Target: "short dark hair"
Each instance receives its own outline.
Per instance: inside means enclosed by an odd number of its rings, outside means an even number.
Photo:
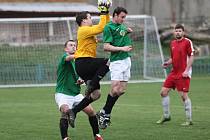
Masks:
[[[64,45],[64,49],[65,47],[66,49],[68,42],[76,42],[74,40],[70,39],[71,40],[67,40]]]
[[[184,26],[181,24],[176,24],[175,29],[182,29],[184,32]]]
[[[87,14],[91,14],[87,11],[84,11],[80,13],[76,16],[76,21],[79,26],[81,26],[82,21],[85,19],[87,19]]]
[[[113,13],[113,17],[114,17],[116,13],[118,16],[121,12],[125,12],[123,13],[128,14],[127,10],[125,8],[121,7],[116,7],[118,8],[115,8]]]

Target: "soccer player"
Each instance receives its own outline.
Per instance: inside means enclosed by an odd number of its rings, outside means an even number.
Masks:
[[[63,140],[70,140],[70,138],[68,135],[68,129],[69,113],[69,109],[71,109],[74,105],[78,103],[84,98],[82,94],[80,94],[80,84],[84,83],[84,81],[80,79],[79,78],[75,71],[74,53],[76,49],[76,43],[72,40],[70,40],[65,43],[65,47],[64,48],[65,52],[62,56],[58,65],[57,74],[57,81],[55,99],[61,113],[60,124],[60,131],[62,139]],[[95,140],[103,140],[99,133],[99,129],[95,111],[94,112],[93,108],[89,105],[82,110],[87,114],[89,118],[89,122],[92,128],[93,134],[95,138]]]
[[[74,124],[76,116],[76,114],[92,102],[100,98],[100,86],[99,82],[106,74],[109,70],[108,61],[108,59],[102,58],[96,58],[96,54],[97,42],[96,35],[102,33],[106,23],[110,21],[109,8],[110,4],[108,0],[107,1],[106,3],[98,4],[99,6],[98,7],[101,12],[100,18],[100,22],[96,25],[93,25],[90,13],[88,12],[82,12],[76,17],[76,21],[79,26],[77,33],[78,45],[77,52],[76,50],[75,57],[76,71],[80,77],[84,80],[87,86],[87,88],[85,92],[86,95],[84,99],[70,111],[70,125],[74,128]]]
[[[109,66],[111,74],[111,90],[107,97],[107,99],[103,109],[100,110],[98,114],[99,126],[101,129],[105,129],[110,123],[110,118],[112,109],[114,105],[120,96],[124,94],[127,86],[127,83],[130,77],[130,72],[131,64],[130,53],[129,53],[132,49],[132,42],[128,35],[128,33],[132,32],[132,29],[125,26],[123,23],[125,19],[127,14],[127,10],[125,8],[121,7],[117,7],[114,11],[112,21],[111,21],[105,26],[103,34],[104,50],[110,52],[111,52],[110,59],[110,66]]]
[[[175,39],[171,41],[170,46],[171,58],[163,64],[164,69],[165,68],[172,64],[172,70],[168,76],[167,77],[164,83],[160,94],[162,98],[163,116],[160,120],[157,121],[157,124],[162,124],[167,121],[170,121],[171,119],[169,107],[170,100],[169,99],[169,91],[176,88],[181,97],[184,104],[185,111],[186,115],[186,122],[182,123],[181,125],[185,126],[192,125],[192,116],[191,101],[188,95],[192,70],[192,66],[194,57],[194,51],[192,43],[188,38],[184,37],[184,26],[180,24],[175,25],[174,33]]]

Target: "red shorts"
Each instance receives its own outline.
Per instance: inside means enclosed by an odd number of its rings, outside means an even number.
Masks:
[[[188,77],[181,77],[183,76],[176,77],[178,76],[172,73],[170,73],[167,77],[163,85],[163,87],[177,89],[177,91],[186,92],[190,91],[189,90],[190,82],[190,78]]]

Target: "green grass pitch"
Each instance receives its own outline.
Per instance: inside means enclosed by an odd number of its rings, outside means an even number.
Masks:
[[[161,102],[159,94],[162,83],[151,83],[129,84],[127,92],[118,101],[113,109],[111,122],[111,126],[101,132],[105,140],[187,140],[210,140],[210,77],[205,77],[201,78],[192,78],[190,95],[192,102],[193,119],[194,125],[189,127],[180,126],[181,123],[185,121],[185,114],[182,102],[179,96],[176,92],[172,91],[170,95],[171,99],[171,106],[172,120],[163,125],[158,125],[154,123],[161,117],[162,113]],[[43,88],[14,88],[0,89],[0,140],[59,140],[60,136],[58,124],[60,115],[54,100],[54,87],[47,87]],[[76,128],[73,129],[69,128],[69,134],[73,140],[93,140],[92,133],[88,121],[87,116],[82,112],[78,114],[76,121]],[[108,85],[102,85],[102,98],[92,104],[96,111],[97,111],[104,105],[107,93],[109,92],[110,86]]]

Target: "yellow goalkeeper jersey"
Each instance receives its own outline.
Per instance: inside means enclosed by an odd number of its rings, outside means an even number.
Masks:
[[[75,53],[75,58],[86,57],[90,57],[95,58],[96,56],[97,40],[96,35],[97,35],[103,32],[103,30],[107,22],[108,23],[110,20],[110,15],[108,14],[106,15],[100,15],[100,20],[98,24],[97,25],[89,26],[82,26],[78,28],[77,34],[77,38],[78,42],[77,49]]]

